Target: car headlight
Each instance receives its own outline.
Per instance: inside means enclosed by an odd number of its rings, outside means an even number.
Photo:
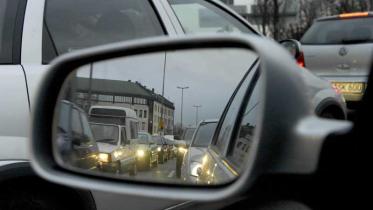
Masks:
[[[157,150],[159,153],[161,151],[161,147],[158,147]]]
[[[206,154],[202,159],[202,165],[206,165],[206,164],[208,160],[208,156]]]
[[[196,177],[198,177],[199,176],[198,171],[199,170],[201,170],[202,164],[197,162],[192,162],[190,166],[190,175]]]
[[[184,153],[187,152],[187,149],[182,147],[179,147],[178,150],[180,153]]]
[[[98,155],[98,159],[99,161],[107,163],[110,162],[110,154],[104,153],[99,153]]]
[[[137,150],[136,154],[137,154],[138,157],[144,157],[145,155],[145,154],[144,150]]]
[[[120,151],[114,151],[113,154],[114,158],[117,158],[121,156],[122,154],[122,152]]]

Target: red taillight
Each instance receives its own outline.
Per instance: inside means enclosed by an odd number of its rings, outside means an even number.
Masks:
[[[304,68],[305,67],[305,63],[304,54],[303,52],[300,52],[300,54],[297,59],[297,63],[299,66]]]

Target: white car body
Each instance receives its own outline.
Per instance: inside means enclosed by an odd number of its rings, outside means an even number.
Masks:
[[[36,92],[48,66],[42,63],[42,46],[43,24],[45,0],[28,0],[25,11],[22,34],[21,53],[21,58],[20,63],[12,64],[0,65],[0,93],[1,97],[0,102],[0,177],[2,172],[1,168],[8,165],[28,162],[29,153],[28,148],[30,121],[30,111],[32,111]],[[129,207],[131,209],[164,209],[181,203],[182,201],[166,200],[108,193],[97,191],[91,191],[95,204],[96,208],[100,210],[107,209],[115,210]],[[155,8],[168,36],[172,37],[181,36],[185,36],[183,29],[167,0],[150,0]],[[244,19],[228,7],[216,0],[211,1],[229,15],[240,21],[249,28],[255,31]]]

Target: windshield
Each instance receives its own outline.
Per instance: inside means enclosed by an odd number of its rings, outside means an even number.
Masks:
[[[196,133],[192,146],[197,147],[207,147],[210,143],[212,139],[217,123],[215,122],[211,122],[213,123],[209,123],[201,124]]]
[[[94,137],[95,138],[97,143],[106,143],[114,145],[117,145],[119,138],[119,131],[118,126],[111,125],[97,124],[90,124]]]
[[[315,22],[312,27],[308,30],[301,40],[301,44],[326,44],[339,44],[360,43],[373,42],[373,32],[372,34],[373,26],[373,18],[356,18],[354,19],[344,19],[321,21]]]
[[[157,145],[160,145],[165,144],[164,138],[163,140],[162,137],[158,136],[153,136],[153,139]]]
[[[139,144],[149,144],[150,138],[149,140],[150,136],[144,133],[138,133],[138,139],[135,141]]]
[[[108,1],[96,0],[48,0],[46,2],[44,28],[45,32],[43,38],[43,49],[50,48],[54,50],[56,55],[58,55],[75,50],[94,46],[134,39],[164,35],[162,27],[150,3],[144,0],[112,0]],[[50,51],[43,50],[43,57],[46,63],[54,58],[46,54]]]

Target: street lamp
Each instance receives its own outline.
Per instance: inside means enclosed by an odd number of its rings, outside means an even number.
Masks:
[[[176,88],[181,89],[182,94],[181,95],[181,130],[183,126],[183,95],[184,89],[188,89],[190,87],[186,86],[182,87],[179,86]]]
[[[195,124],[197,128],[198,120],[198,112],[199,108],[203,107],[200,105],[193,105],[194,108],[196,108],[196,113]]]

